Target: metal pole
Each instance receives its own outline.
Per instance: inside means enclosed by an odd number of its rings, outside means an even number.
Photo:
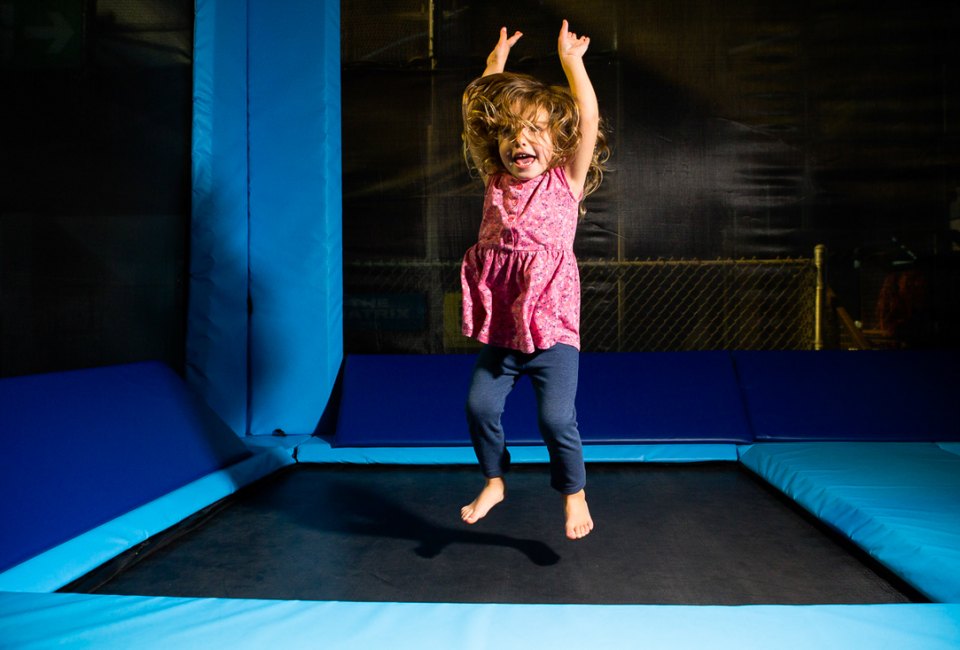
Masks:
[[[824,256],[825,246],[822,244],[817,244],[814,250],[814,262],[816,270],[816,287],[814,313],[814,350],[823,350],[822,327],[822,309],[824,290]]]

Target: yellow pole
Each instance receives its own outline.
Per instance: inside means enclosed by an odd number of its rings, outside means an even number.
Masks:
[[[816,270],[816,287],[814,312],[814,350],[823,350],[822,327],[822,311],[824,288],[824,256],[825,246],[822,244],[817,244],[814,250],[814,263]]]

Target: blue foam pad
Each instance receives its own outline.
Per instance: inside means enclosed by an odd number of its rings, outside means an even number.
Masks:
[[[907,351],[794,351],[734,352],[734,358],[754,431],[757,440],[791,440],[960,441],[960,403],[954,394],[960,379],[960,351],[911,350]]]
[[[470,603],[397,603],[174,598],[72,594],[0,594],[0,638],[13,648],[43,648],[66,647],[164,649],[173,647],[246,649],[262,647],[417,650],[466,647],[481,648],[668,648],[672,650],[770,650],[823,650],[829,648],[887,648],[919,650],[956,650],[960,645],[960,605],[937,604],[760,606],[585,605]]]
[[[249,172],[247,46],[248,2],[196,0],[194,26],[191,173],[191,211],[188,325],[186,332],[186,375],[190,384],[236,433],[247,432],[248,396],[249,288]]]
[[[244,70],[247,79],[246,128],[248,143],[249,250],[249,383],[248,432],[257,436],[279,429],[296,434],[312,434],[327,405],[343,360],[340,98],[340,36],[339,1],[285,0],[281,3],[252,1],[240,3],[247,7],[247,57],[240,59],[224,57],[219,63]]]
[[[335,444],[345,446],[390,446],[467,444],[469,440],[465,425],[464,406],[474,360],[471,355],[348,355],[345,360]],[[521,408],[522,395],[514,395],[510,402],[510,408]]]
[[[0,538],[0,570],[4,570],[205,475],[251,455],[245,446],[216,415],[193,395],[175,373],[162,364],[150,362],[120,366],[0,379],[0,428],[3,432],[3,447],[0,456],[0,517],[5,529]]]
[[[740,395],[729,353],[725,351],[695,352],[609,353],[582,354],[577,409],[584,440],[603,442],[656,442],[745,443],[753,440]]]
[[[609,444],[665,442],[732,443],[752,441],[728,352],[677,353],[589,353],[581,354],[577,412],[583,442]],[[470,355],[351,355],[346,359],[342,399],[336,437],[337,446],[372,446],[461,445],[470,444],[463,411],[475,358]],[[509,396],[502,421],[508,442],[515,444],[540,443],[535,395],[529,380],[524,377]]]
[[[960,602],[960,519],[957,515],[960,498],[960,457],[929,443],[792,442],[755,444],[742,453],[741,462],[818,517],[846,535],[867,552],[931,599],[942,602]]]
[[[472,448],[463,446],[345,447],[334,447],[329,440],[319,437],[312,437],[296,447],[296,458],[298,463],[339,464],[434,465],[477,465],[476,456]],[[588,444],[584,446],[584,460],[588,463],[637,463],[646,462],[669,463],[706,462],[737,462],[739,445],[720,443],[663,443],[659,444]],[[512,459],[513,463],[534,464],[544,464],[550,461],[545,446],[513,446]],[[4,587],[0,576],[0,591]]]

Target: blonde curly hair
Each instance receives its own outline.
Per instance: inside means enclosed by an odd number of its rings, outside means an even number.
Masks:
[[[462,107],[464,156],[468,167],[486,177],[506,171],[499,154],[499,140],[503,133],[520,131],[523,127],[534,129],[539,128],[535,122],[540,113],[545,111],[554,152],[551,168],[562,165],[577,151],[581,141],[578,107],[568,88],[546,84],[529,75],[504,72],[481,77],[471,82],[464,91]],[[598,134],[592,161],[585,180],[583,198],[595,191],[600,185],[610,152],[606,137],[602,127]],[[580,210],[582,216],[585,210],[581,199]]]

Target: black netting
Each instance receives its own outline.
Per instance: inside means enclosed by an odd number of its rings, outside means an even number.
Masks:
[[[461,157],[459,102],[463,86],[480,72],[501,24],[524,31],[507,68],[562,82],[554,47],[561,18],[593,39],[586,60],[614,146],[611,168],[578,230],[576,249],[579,259],[621,264],[631,260],[768,260],[811,257],[815,243],[827,244],[829,283],[838,304],[881,345],[955,345],[960,341],[958,300],[939,288],[956,286],[957,253],[952,251],[949,214],[960,210],[955,188],[960,184],[960,84],[955,10],[932,5],[919,12],[893,2],[866,6],[853,0],[828,5],[784,3],[641,3],[607,0],[578,3],[520,1],[471,4],[447,0],[430,5],[344,4],[344,229],[347,299],[404,303],[387,284],[376,286],[361,270],[367,262],[392,267],[454,264],[475,240],[482,202],[480,182],[469,177]],[[348,349],[356,351],[448,350],[452,342],[437,338],[436,277],[431,273],[401,293],[421,296],[422,330],[348,321]],[[920,264],[926,283],[937,288],[914,316],[926,337],[909,341],[878,331],[875,314],[885,273],[902,263]],[[609,333],[610,319],[590,320],[611,298],[610,282],[585,282],[583,330],[604,349],[624,346],[623,329]],[[676,348],[740,346],[744,324],[735,335],[693,336],[679,328],[669,339]],[[617,290],[619,312],[661,310],[667,302]],[[694,303],[701,298],[687,286],[644,286],[643,292],[674,292],[672,301]],[[895,235],[917,258],[903,258],[902,247],[864,252],[867,242],[887,242]],[[739,316],[732,312],[712,315],[708,328],[714,333]],[[716,277],[706,281],[719,287],[737,283],[715,265]],[[739,304],[719,300],[717,309],[740,310]],[[778,335],[782,345],[798,346],[785,331]],[[868,266],[880,261],[879,284]],[[775,291],[756,304],[780,300]],[[917,295],[898,298],[903,302],[919,302]]]

